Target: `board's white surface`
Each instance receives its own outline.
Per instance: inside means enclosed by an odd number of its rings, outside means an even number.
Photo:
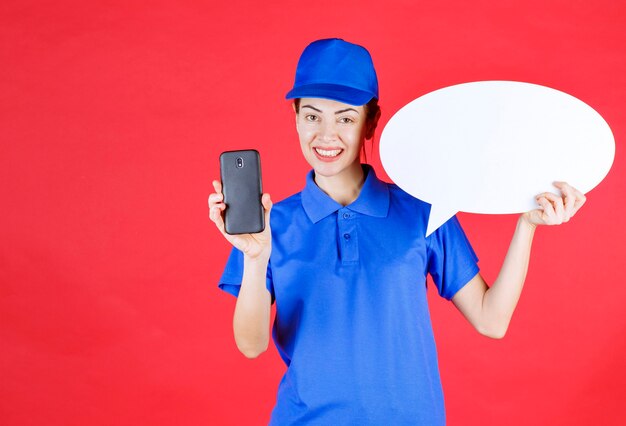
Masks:
[[[402,189],[432,205],[427,232],[428,236],[458,211],[496,214],[519,213],[538,208],[535,195],[548,191],[560,194],[552,182],[565,181],[585,193],[599,184],[608,172],[613,162],[615,147],[613,135],[606,121],[591,107],[574,97],[558,90],[530,83],[507,81],[481,81],[450,86],[421,96],[400,109],[389,121],[382,132],[380,145],[381,161],[387,173]]]

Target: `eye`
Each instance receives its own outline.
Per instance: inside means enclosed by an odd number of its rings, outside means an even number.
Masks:
[[[308,114],[306,115],[305,116],[305,120],[308,121],[315,122],[319,120],[319,119],[316,115],[312,114]]]
[[[355,119],[354,121],[351,117],[341,117],[340,119],[339,117],[339,122],[343,124],[347,124],[354,123]]]

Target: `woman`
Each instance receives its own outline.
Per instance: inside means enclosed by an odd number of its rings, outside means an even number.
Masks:
[[[276,302],[276,317],[272,334],[280,354],[288,368],[281,381],[269,424],[372,425],[445,424],[444,402],[426,296],[426,274],[430,273],[441,296],[451,301],[480,333],[497,339],[504,336],[524,283],[535,225],[567,222],[585,202],[584,195],[565,183],[556,183],[563,196],[545,193],[536,197],[540,208],[521,214],[499,276],[490,288],[480,275],[476,256],[455,216],[426,238],[425,233],[430,206],[393,185],[380,181],[370,165],[361,164],[359,154],[365,141],[373,137],[380,115],[376,74],[369,53],[362,47],[336,38],[315,41],[305,49],[298,64],[294,87],[286,96],[294,101],[296,126],[303,154],[313,170],[308,173],[304,190],[272,206],[269,194],[261,196],[267,219],[263,233],[231,236],[224,232],[223,213],[225,207],[220,182],[213,181],[215,192],[209,196],[210,218],[234,247],[218,286],[238,298],[234,315],[234,330],[237,347],[251,359],[268,349],[271,304]]]

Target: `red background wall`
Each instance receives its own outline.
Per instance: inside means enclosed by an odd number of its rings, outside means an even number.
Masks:
[[[374,58],[381,84],[382,125],[404,104],[422,94],[449,85],[473,80],[503,79],[527,81],[560,89],[585,101],[603,115],[612,128],[617,144],[615,164],[605,181],[588,194],[588,203],[569,224],[537,230],[526,286],[506,338],[498,342],[479,336],[450,303],[429,292],[450,425],[617,425],[626,423],[626,322],[624,311],[626,263],[625,172],[622,144],[626,134],[626,4],[614,1],[434,2],[359,2],[43,1],[4,1],[0,9],[0,346],[0,422],[4,425],[266,425],[284,368],[273,345],[262,357],[250,361],[237,351],[232,334],[234,299],[216,287],[230,247],[208,220],[207,198],[211,180],[219,176],[218,155],[223,150],[255,147],[262,153],[265,189],[277,201],[301,189],[308,166],[301,157],[286,92],[291,86],[297,58],[308,41],[335,35],[367,46]],[[481,261],[482,273],[490,283],[495,279],[513,231],[517,216],[459,215]],[[371,161],[383,173],[377,154]]]

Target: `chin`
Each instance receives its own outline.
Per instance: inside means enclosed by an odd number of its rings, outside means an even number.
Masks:
[[[337,174],[342,170],[345,168],[341,167],[337,167],[334,165],[330,166],[323,164],[313,164],[312,167],[317,175],[321,175],[327,177],[329,177]]]
[[[329,164],[326,163],[315,162],[311,165],[317,175],[320,175],[326,177],[331,177],[339,174],[351,168],[351,164],[346,164],[342,162]],[[357,163],[360,165],[360,162]]]

